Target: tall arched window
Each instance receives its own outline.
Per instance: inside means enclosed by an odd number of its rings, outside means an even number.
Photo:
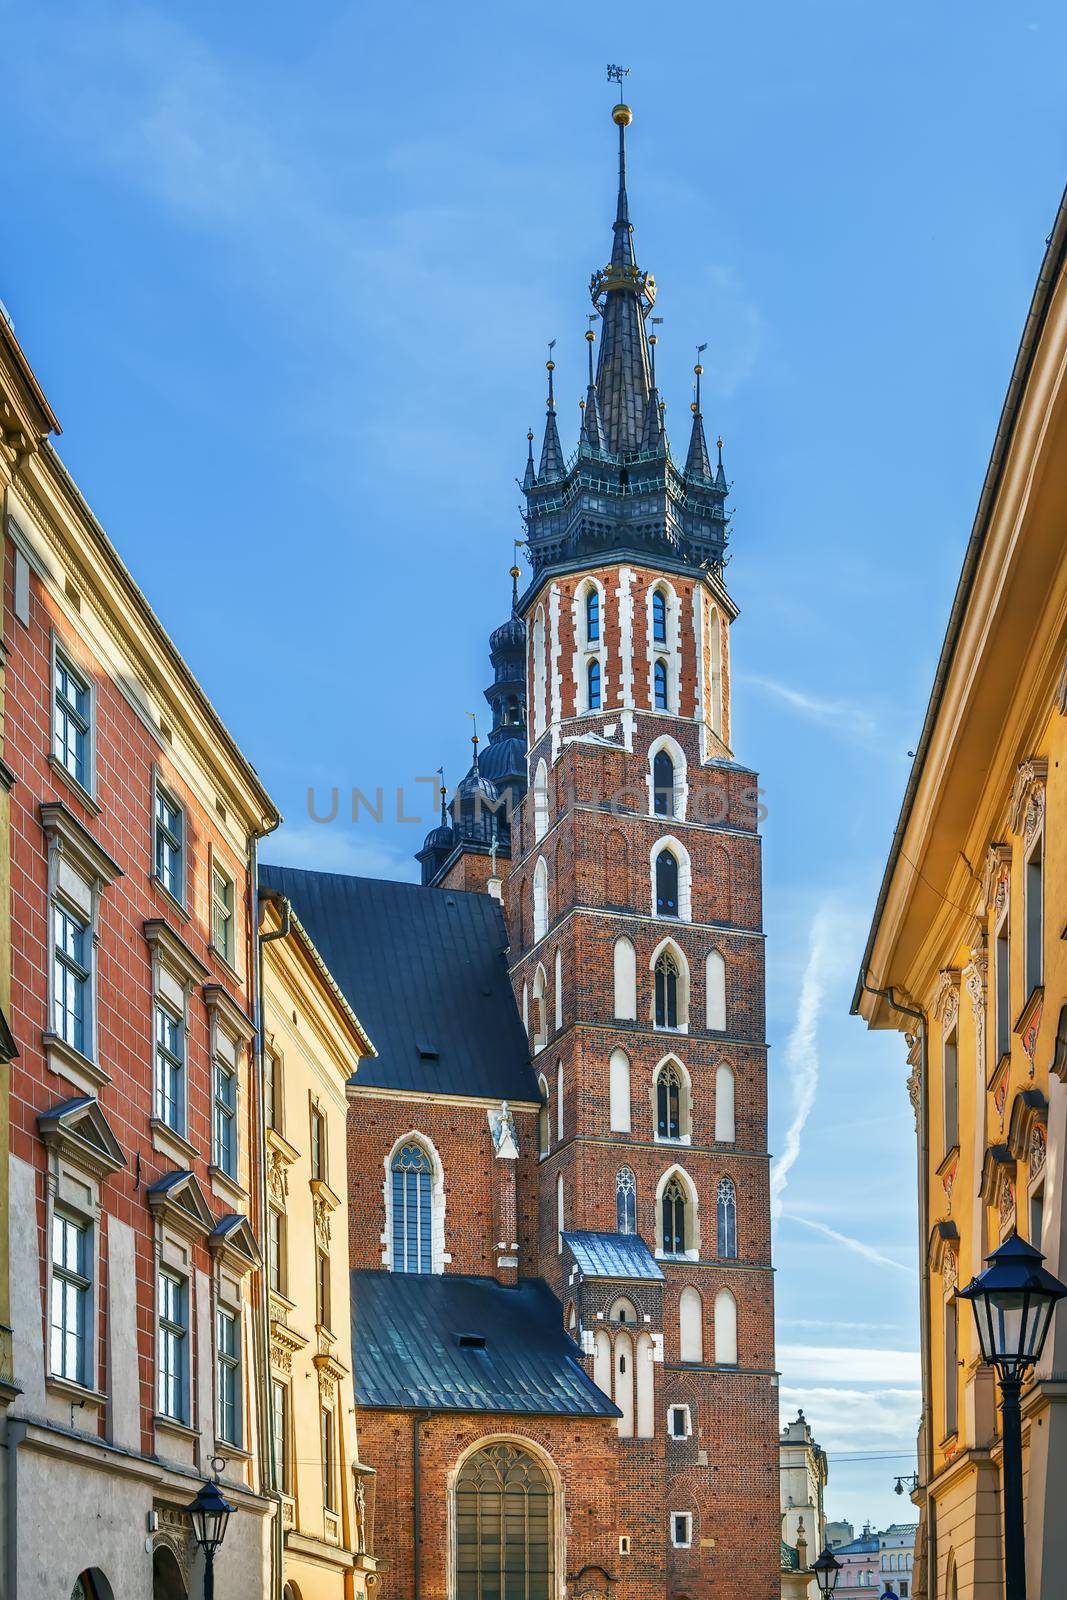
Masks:
[[[667,751],[662,749],[655,755],[653,767],[654,807],[655,814],[670,817],[675,816],[675,778],[674,765]]]
[[[685,1225],[686,1199],[685,1191],[678,1177],[672,1177],[663,1191],[661,1204],[662,1210],[662,1248],[666,1255],[684,1255],[686,1231]]]
[[[546,1079],[541,1075],[538,1080],[538,1085],[540,1093],[540,1103],[538,1113],[538,1146],[540,1156],[549,1154],[551,1141],[549,1099],[549,1091]]]
[[[546,975],[543,967],[539,963],[535,975],[533,993],[533,1052],[541,1051],[548,1042],[548,1032],[546,990]]]
[[[673,1064],[668,1063],[659,1073],[656,1090],[657,1114],[657,1133],[660,1138],[678,1139],[681,1134],[681,1103],[682,1087],[679,1073]]]
[[[729,1066],[721,1065],[716,1069],[715,1088],[715,1138],[717,1142],[732,1143],[735,1139],[735,1078],[733,1070]]]
[[[613,1340],[614,1366],[614,1401],[622,1414],[617,1423],[619,1435],[625,1439],[634,1435],[634,1380],[633,1341],[627,1332],[619,1332]]]
[[[723,1289],[716,1294],[713,1310],[714,1326],[714,1347],[716,1364],[736,1366],[738,1357],[737,1350],[737,1317],[736,1302],[729,1290]]]
[[[557,1032],[561,1030],[563,1025],[563,998],[562,959],[561,950],[557,948],[554,958],[554,980],[553,987],[554,1027]]]
[[[609,1131],[627,1133],[631,1131],[631,1100],[630,1061],[625,1051],[616,1047],[609,1059]]]
[[[657,659],[654,666],[654,705],[656,709],[668,710],[668,682],[667,663],[661,659]]]
[[[684,1362],[703,1362],[703,1304],[699,1290],[687,1285],[681,1292],[679,1304],[679,1333],[680,1359]]]
[[[562,1061],[558,1061],[556,1077],[556,1131],[557,1141],[562,1141],[564,1134],[564,1070]]]
[[[543,608],[539,605],[535,615],[531,646],[531,652],[533,659],[533,714],[534,738],[540,737],[547,725],[546,666],[546,651],[545,618]]]
[[[721,1258],[732,1258],[737,1256],[736,1222],[736,1197],[734,1184],[731,1179],[724,1177],[719,1180],[717,1195],[717,1255]]]
[[[670,951],[664,951],[656,961],[655,970],[655,1023],[656,1027],[673,1028],[678,1027],[678,969],[676,961]]]
[[[624,936],[615,940],[613,954],[614,982],[614,1018],[621,1020],[635,1020],[637,1012],[636,997],[636,954],[632,942]]]
[[[534,831],[535,843],[543,838],[548,829],[549,821],[548,773],[546,762],[541,758],[536,767],[533,787]]]
[[[670,849],[662,849],[657,856],[655,866],[656,900],[656,915],[678,917],[678,864],[676,856]]]
[[[652,606],[653,642],[665,644],[667,640],[667,611],[666,596],[662,590],[656,589],[653,594]]]
[[[636,1230],[636,1184],[633,1171],[627,1166],[618,1171],[616,1178],[616,1210],[617,1232],[621,1234],[634,1234]]]
[[[564,1182],[562,1172],[557,1176],[557,1251],[562,1254],[562,1237],[565,1225],[564,1212]]]
[[[533,935],[535,943],[545,936],[548,925],[548,871],[546,861],[541,856],[536,863],[533,876]]]
[[[594,658],[588,662],[587,673],[587,701],[589,710],[596,710],[600,708],[601,702],[601,678],[600,663],[598,659]]]
[[[401,1146],[392,1159],[392,1267],[394,1271],[428,1273],[432,1271],[432,1168],[427,1152],[418,1144],[411,1143]]]
[[[597,589],[593,587],[587,592],[585,605],[586,625],[586,638],[588,643],[597,643],[600,638],[600,597]]]
[[[506,1600],[555,1600],[557,1589],[555,1570],[555,1495],[546,1469],[531,1453],[515,1443],[505,1441],[487,1445],[470,1456],[459,1471],[455,1486],[456,1572],[456,1600],[484,1600],[488,1595]]]
[[[719,950],[713,950],[708,953],[706,961],[706,1024],[709,1030],[724,1031],[727,1027],[725,981],[725,961]]]

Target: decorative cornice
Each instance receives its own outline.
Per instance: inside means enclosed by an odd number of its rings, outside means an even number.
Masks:
[[[248,1043],[255,1037],[255,1029],[253,1024],[225,987],[217,983],[205,983],[202,990],[204,1001],[211,1015],[233,1038]]]
[[[1025,840],[1028,846],[1039,826],[1044,806],[1044,788],[1047,777],[1048,763],[1046,758],[1032,757],[1018,765],[1013,785],[1009,808],[1009,820],[1012,831],[1017,834],[1025,833]]]
[[[37,1117],[38,1132],[46,1146],[68,1160],[73,1166],[90,1172],[101,1180],[127,1165],[126,1159],[99,1103],[94,1097],[80,1096],[61,1103]]]
[[[163,918],[147,919],[143,925],[144,936],[154,955],[176,974],[185,987],[189,988],[209,975],[209,969],[195,954],[186,943],[169,925]]]

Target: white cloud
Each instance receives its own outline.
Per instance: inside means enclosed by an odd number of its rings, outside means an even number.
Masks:
[[[916,1430],[921,1410],[921,1388],[896,1385],[866,1389],[848,1385],[790,1384],[779,1389],[780,1414],[784,1425],[802,1408],[820,1445],[833,1456],[833,1452],[847,1452],[852,1456],[890,1450],[905,1458],[914,1454]],[[848,1464],[830,1467],[835,1481]]]
[[[889,1257],[874,1247],[852,1236],[844,1234],[819,1221],[792,1213],[779,1213],[782,1219],[798,1223],[821,1234],[855,1254],[859,1255],[877,1265],[890,1267],[910,1277],[915,1277],[915,1271],[913,1267]]]
[[[871,740],[879,729],[876,719],[868,709],[844,699],[826,699],[762,675],[741,672],[734,675],[737,680],[761,690],[784,703],[806,719],[861,740]]]
[[[902,1325],[897,1323],[794,1317],[776,1317],[776,1324],[780,1327],[804,1328],[809,1330],[861,1332],[865,1331],[878,1332],[897,1331]]]
[[[792,1383],[804,1380],[815,1383],[825,1380],[847,1381],[852,1384],[867,1383],[879,1385],[879,1394],[895,1386],[917,1385],[920,1381],[920,1359],[918,1351],[856,1346],[807,1345],[786,1343],[777,1347],[777,1361]]]
[[[297,827],[285,825],[263,845],[263,858],[276,864],[293,866],[315,870],[412,881],[417,875],[417,867],[412,857],[386,841],[331,823]]]

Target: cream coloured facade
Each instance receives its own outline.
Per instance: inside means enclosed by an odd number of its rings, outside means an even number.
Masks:
[[[1003,1592],[1001,1541],[1001,1448],[996,1380],[980,1360],[970,1311],[954,1291],[982,1269],[987,1253],[1014,1229],[1042,1250],[1051,1272],[1067,1278],[1063,1167],[1067,1151],[1067,546],[1067,284],[1067,210],[1061,206],[1035,291],[969,543],[918,751],[884,877],[853,1006],[872,1027],[898,1028],[908,1036],[909,1088],[917,1123],[922,1285],[923,1423],[920,1436],[919,1530],[912,1594],[938,1600],[998,1600]],[[1060,1309],[1023,1403],[1028,1591],[1031,1600],[1052,1600],[1065,1592],[1067,1530],[1061,1502],[1067,1475],[1067,1314]]]
[[[265,896],[261,902],[264,1026],[263,1062],[268,1220],[266,1234],[270,1335],[269,1404],[274,1481],[281,1496],[285,1600],[348,1600],[374,1589],[376,1578],[371,1536],[374,1473],[359,1460],[351,1355],[346,1083],[374,1048],[287,901]]]
[[[817,1600],[819,1586],[810,1565],[819,1557],[826,1543],[824,1493],[828,1475],[827,1455],[815,1440],[802,1409],[795,1419],[781,1430],[779,1441],[779,1476],[780,1480],[782,1561],[781,1600]]]

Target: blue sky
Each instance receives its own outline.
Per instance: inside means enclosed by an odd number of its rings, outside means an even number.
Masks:
[[[733,642],[736,754],[760,769],[764,788],[773,1150],[778,1153],[777,1283],[783,1412],[803,1403],[831,1457],[830,1514],[886,1521],[911,1509],[888,1491],[913,1444],[917,1409],[913,1136],[902,1044],[867,1035],[846,1009],[1020,329],[1065,176],[1067,13],[1049,3],[711,6],[681,0],[657,14],[624,0],[610,11],[564,7],[322,5],[296,18],[290,4],[15,4],[4,0],[6,122],[18,157],[7,163],[0,293],[65,428],[61,454],[288,818],[274,858],[406,876],[426,822],[319,826],[308,820],[308,790],[404,788],[409,816],[427,809],[421,774],[466,766],[467,710],[483,704],[487,632],[505,616],[526,427],[542,420],[544,343],[556,336],[560,409],[568,449],[576,432],[589,272],[606,257],[614,201],[606,58],[632,66],[631,202],[639,261],[660,283],[659,375],[676,444],[685,439],[694,345],[707,340],[704,414],[724,436],[735,491],[730,585],[742,611]]]

